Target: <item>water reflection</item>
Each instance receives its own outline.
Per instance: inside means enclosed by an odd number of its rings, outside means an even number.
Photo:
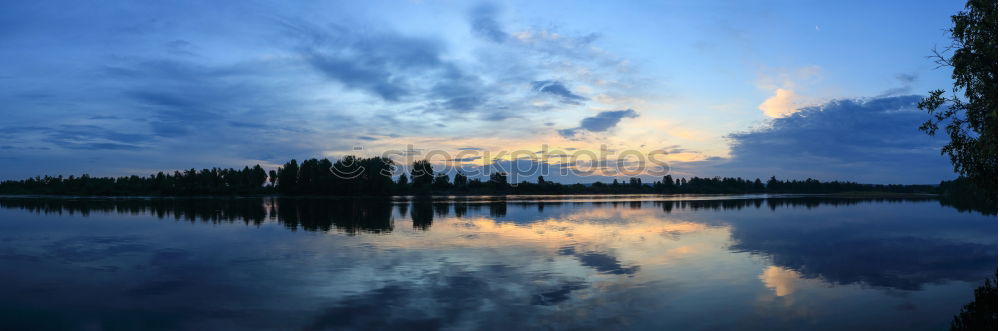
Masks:
[[[601,328],[793,328],[821,324],[833,328],[938,326],[928,322],[940,315],[942,326],[966,299],[965,282],[973,286],[996,270],[996,219],[945,208],[933,199],[878,199],[799,197],[742,197],[738,199],[663,200],[652,197],[635,200],[549,197],[499,200],[494,198],[350,199],[264,197],[231,199],[74,199],[0,197],[0,263],[10,266],[0,271],[0,281],[18,290],[0,294],[0,323],[7,325],[17,315],[54,312],[50,302],[64,302],[83,314],[94,314],[104,328],[136,326],[107,312],[138,306],[163,321],[165,329],[187,328],[232,327],[303,329],[408,328],[572,327]],[[880,315],[907,318],[911,325],[849,316],[843,300],[861,306],[883,306]],[[149,217],[200,224],[244,224],[248,226],[177,226],[171,222],[148,222]],[[53,324],[53,328],[80,328],[72,322],[82,316],[63,313],[65,324]],[[90,308],[90,298],[108,296],[109,301]]]
[[[616,200],[566,201],[483,200],[454,198],[443,200],[417,198],[400,200],[380,199],[295,198],[268,197],[248,198],[60,198],[35,197],[0,197],[0,208],[21,209],[42,214],[63,214],[88,216],[92,213],[147,214],[162,218],[213,223],[239,223],[259,225],[266,221],[277,221],[292,230],[319,231],[337,230],[349,234],[361,232],[374,233],[392,232],[392,207],[397,208],[400,216],[409,215],[414,228],[425,230],[430,228],[435,217],[443,218],[451,216],[462,218],[471,215],[501,219],[506,217],[508,206],[518,208],[520,214],[517,222],[530,222],[544,219],[552,213],[546,213],[546,207],[584,206],[640,209],[645,208],[658,208],[665,212],[709,210],[717,211],[767,208],[771,210],[786,207],[801,207],[810,209],[825,205],[834,206],[847,206],[868,203],[892,203],[937,201],[931,198],[835,198],[825,197],[757,198],[702,200],[686,200],[622,201]],[[523,213],[532,208],[538,210],[534,216]]]

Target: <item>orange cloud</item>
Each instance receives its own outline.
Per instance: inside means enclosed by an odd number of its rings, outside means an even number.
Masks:
[[[766,115],[773,118],[785,117],[798,111],[799,105],[795,102],[798,97],[791,89],[779,88],[775,90],[775,95],[767,99],[757,107]]]

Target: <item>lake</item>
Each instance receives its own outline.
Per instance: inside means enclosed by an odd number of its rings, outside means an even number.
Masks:
[[[947,329],[952,317],[972,298],[973,289],[997,271],[997,216],[960,210],[931,199],[885,199],[796,196],[641,196],[436,197],[431,199],[235,198],[64,198],[0,197],[0,329],[116,329],[215,330],[238,329],[750,329]]]

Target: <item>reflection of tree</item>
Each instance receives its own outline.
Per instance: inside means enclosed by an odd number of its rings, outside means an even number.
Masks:
[[[448,216],[449,212],[449,204],[447,203],[436,203],[438,204],[433,204],[434,211],[436,216],[441,217],[443,218]]]
[[[422,230],[429,230],[430,226],[432,225],[434,216],[433,213],[433,204],[431,200],[424,198],[418,198],[412,201],[411,216],[414,228]]]
[[[489,208],[490,216],[497,218],[501,217],[505,217],[507,212],[507,202],[493,202],[489,204]]]
[[[312,199],[278,198],[279,215],[286,215],[283,221],[286,226],[290,228],[300,227],[308,231],[329,231],[334,228],[348,233],[367,232],[388,232],[392,230],[391,204],[389,200],[379,199],[356,199],[319,201]]]
[[[373,233],[392,231],[391,201],[384,199],[309,199],[287,198],[200,198],[106,199],[22,198],[0,198],[0,207],[23,209],[44,214],[79,213],[85,216],[94,213],[149,214],[161,218],[211,223],[234,223],[239,222],[250,225],[259,225],[268,219],[275,220],[290,229],[302,229],[308,231],[327,231],[334,229],[348,233],[368,232]]]
[[[405,203],[399,203],[398,206],[398,213],[400,218],[405,218],[408,214],[408,207],[409,207],[408,203],[403,202]]]
[[[454,204],[454,211],[455,217],[460,218],[464,217],[467,212],[467,204],[463,202],[457,200]]]
[[[0,207],[24,209],[40,213],[78,213],[87,215],[93,212],[108,213],[149,213],[158,217],[192,221],[198,220],[211,223],[238,222],[258,225],[269,219],[277,220],[291,228],[301,228],[307,230],[326,230],[332,228],[378,232],[391,228],[392,203],[386,199],[310,198],[276,197],[252,198],[113,198],[109,199],[89,198],[52,198],[6,197],[0,199]],[[574,207],[586,206],[639,209],[652,205],[668,213],[674,210],[733,210],[769,208],[773,210],[788,207],[842,206],[873,202],[933,201],[933,198],[837,198],[812,196],[793,198],[765,198],[713,200],[654,201],[650,202],[613,200],[603,201],[574,202],[571,198],[568,204]],[[538,214],[546,214],[546,207],[559,207],[568,203],[564,201],[547,201],[491,199],[481,201],[473,199],[450,199],[437,201],[427,197],[418,197],[411,204],[419,205],[440,217],[447,217],[450,213],[460,218],[469,213],[482,214],[482,209],[487,208],[490,217],[506,217],[508,207],[524,209],[536,209]],[[400,217],[404,217],[409,213],[410,203],[396,203]],[[942,200],[942,205],[950,205]]]

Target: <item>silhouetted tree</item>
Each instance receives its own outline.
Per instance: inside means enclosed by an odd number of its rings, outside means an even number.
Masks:
[[[464,189],[467,187],[468,183],[468,177],[465,175],[460,171],[459,171],[455,174],[453,182],[455,188],[460,189]]]
[[[295,159],[292,159],[283,166],[279,168],[277,172],[278,182],[278,190],[284,193],[294,193],[297,187],[299,167]]]
[[[497,190],[505,190],[509,187],[507,173],[503,172],[495,172],[490,175],[489,183],[491,187]]]
[[[942,147],[941,152],[948,155],[957,173],[961,176],[969,177],[985,193],[996,199],[997,185],[997,135],[997,76],[998,65],[997,48],[997,0],[968,0],[965,10],[951,17],[953,25],[951,29],[952,44],[947,50],[954,51],[949,58],[935,51],[938,64],[952,68],[953,87],[951,96],[944,96],[945,90],[931,91],[928,97],[920,101],[918,107],[929,112],[933,117],[921,125],[920,129],[933,136],[942,124],[950,139],[949,143]],[[947,102],[946,109],[938,109]]]
[[[448,175],[444,173],[439,173],[434,177],[433,186],[434,190],[446,190],[452,188]]]
[[[987,279],[984,285],[979,287],[974,290],[974,300],[963,307],[958,315],[954,317],[949,330],[957,331],[986,330],[996,330],[998,321],[997,316],[998,307],[997,302],[998,293],[997,286],[997,279],[995,275],[993,279]]]
[[[428,160],[419,160],[414,162],[411,168],[410,173],[413,189],[419,193],[426,193],[430,189],[433,182],[433,175],[434,177],[433,167]]]
[[[383,158],[362,158],[346,156],[334,162],[327,159],[308,159],[300,163],[292,160],[268,174],[258,165],[236,169],[217,168],[196,170],[175,171],[171,174],[160,172],[151,176],[93,177],[85,174],[79,177],[47,176],[0,182],[0,194],[127,195],[235,195],[279,193],[290,195],[378,196],[414,193],[418,194],[466,192],[474,194],[559,194],[697,193],[737,194],[750,193],[819,193],[854,192],[944,193],[948,203],[967,209],[981,210],[985,196],[974,194],[965,194],[973,184],[969,178],[943,182],[937,187],[926,185],[871,185],[837,181],[825,182],[809,178],[802,180],[779,180],[772,176],[765,185],[758,179],[752,181],[741,178],[724,177],[704,178],[696,177],[676,179],[667,176],[651,185],[644,185],[640,178],[629,178],[627,185],[612,185],[596,182],[589,186],[581,184],[565,185],[547,181],[541,176],[534,182],[523,181],[516,186],[510,186],[505,172],[492,173],[487,184],[478,178],[470,179],[461,173],[455,174],[453,185],[443,173],[436,176],[422,176],[414,172],[426,184],[411,191],[409,177],[402,173],[394,183],[391,176],[394,169],[394,161]],[[429,163],[418,162],[417,167],[429,171],[433,170]],[[272,186],[263,185],[270,179]]]

